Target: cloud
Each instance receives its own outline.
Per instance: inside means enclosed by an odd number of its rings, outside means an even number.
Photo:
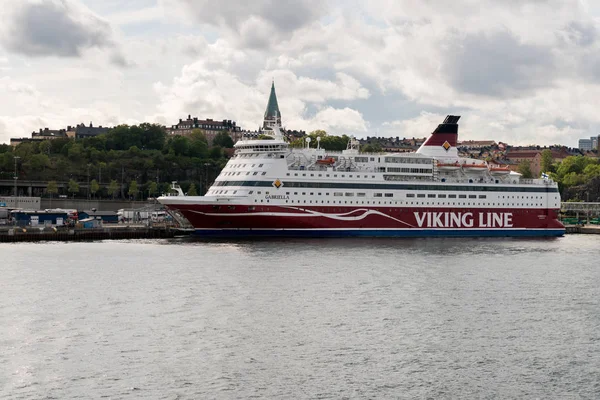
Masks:
[[[308,0],[283,3],[277,0],[230,1],[194,0],[162,0],[163,7],[170,10],[173,6],[182,8],[182,15],[191,16],[194,21],[213,26],[223,29],[227,35],[241,46],[252,48],[267,48],[288,37],[296,30],[312,23],[323,15],[327,9],[327,0]]]
[[[248,55],[229,48],[221,42],[206,47],[203,59],[183,67],[181,74],[169,84],[159,82],[155,84],[156,93],[161,100],[158,114],[151,117],[157,121],[163,119],[174,121],[183,116],[193,114],[204,118],[225,119],[233,119],[243,128],[253,130],[262,124],[262,120],[272,79],[274,79],[285,126],[291,129],[309,129],[328,128],[332,131],[343,133],[349,131],[365,132],[367,124],[359,112],[348,107],[335,108],[324,104],[331,100],[348,101],[368,98],[370,94],[356,79],[346,73],[337,73],[334,80],[309,78],[304,76],[298,76],[289,70],[259,70],[255,79],[245,81],[236,72],[240,61],[243,66]],[[312,106],[313,112],[308,111]]]
[[[306,120],[304,124],[308,125],[308,130],[324,129],[330,133],[335,133],[339,134],[344,133],[363,133],[368,131],[368,125],[359,111],[346,107],[342,109],[338,109],[331,107],[326,107],[326,108],[317,112],[314,118]]]
[[[33,57],[55,56],[62,57],[81,57],[84,50],[91,48],[115,48],[115,44],[112,38],[112,31],[110,26],[107,22],[79,4],[71,0],[26,0],[18,3],[11,1],[6,26],[2,35],[2,44],[11,52]]]
[[[0,0],[5,28],[0,27],[0,42],[14,54],[0,53],[0,71],[11,74],[11,82],[0,82],[0,89],[12,92],[0,101],[0,110],[16,126],[20,117],[29,124],[39,115],[47,124],[80,122],[143,121],[145,117],[169,125],[190,113],[203,118],[234,119],[244,128],[254,129],[260,125],[273,77],[286,128],[308,130],[323,128],[332,133],[353,133],[357,135],[426,136],[448,114],[461,114],[461,138],[502,140],[511,143],[562,143],[576,145],[578,137],[593,136],[600,128],[600,117],[594,108],[600,93],[600,9],[590,0],[373,0],[369,1],[309,0],[299,2],[222,0],[132,0],[126,4],[118,0]],[[25,33],[27,20],[46,24],[31,31]],[[31,7],[55,13],[31,14]],[[49,15],[53,18],[31,18],[26,15]],[[5,35],[15,29],[19,35]],[[46,37],[46,29],[56,34]]]
[[[541,87],[551,86],[556,70],[554,66],[554,58],[550,48],[520,43],[516,37],[509,32],[503,31],[488,34],[484,33],[466,35],[460,42],[451,37],[442,61],[443,73],[456,91],[487,96],[519,96]]]
[[[107,126],[116,124],[120,122],[127,123],[130,119],[119,106],[111,103],[93,100],[83,106],[69,102],[59,97],[60,93],[52,94],[44,93],[34,85],[9,77],[1,77],[0,82],[0,91],[6,95],[0,99],[0,104],[2,111],[0,115],[0,143],[8,143],[11,138],[30,137],[31,132],[47,127],[51,129],[62,129],[78,123],[93,121],[94,124]]]

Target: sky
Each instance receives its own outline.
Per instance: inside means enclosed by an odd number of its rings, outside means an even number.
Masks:
[[[516,145],[565,145],[576,148],[578,139],[600,134],[600,2],[588,0],[299,0],[0,0],[0,143],[8,143],[11,137],[28,137],[41,128],[57,129],[80,123],[108,126],[152,122],[170,126],[189,115],[217,120],[230,119],[247,130],[256,130],[262,123],[271,83],[275,82],[284,127],[304,131],[324,129],[329,133],[357,136],[426,137],[448,114],[461,115],[459,140],[494,140]]]

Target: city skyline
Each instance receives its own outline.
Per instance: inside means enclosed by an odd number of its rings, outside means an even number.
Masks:
[[[442,1],[375,1],[370,3],[308,0],[288,5],[262,0],[249,4],[233,1],[212,4],[207,1],[167,0],[136,0],[125,3],[114,0],[43,0],[16,2],[0,0],[4,21],[0,43],[0,87],[3,91],[0,116],[0,143],[45,127],[53,129],[89,120],[105,126],[151,122],[169,126],[190,113],[203,118],[230,119],[249,130],[261,125],[271,82],[275,80],[284,127],[306,130],[323,129],[332,134],[351,134],[360,138],[378,136],[423,137],[447,114],[462,114],[460,138],[464,140],[497,140],[517,145],[538,144],[577,147],[579,139],[598,135],[600,122],[593,103],[600,91],[597,51],[600,46],[598,26],[599,6],[583,1],[477,2],[477,7],[467,0],[453,2],[451,7]]]

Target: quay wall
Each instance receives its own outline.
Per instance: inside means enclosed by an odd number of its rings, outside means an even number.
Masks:
[[[25,229],[19,228],[5,228],[0,231],[0,242],[31,242],[54,241],[83,241],[106,240],[141,239],[174,238],[179,232],[177,229],[145,227],[133,227],[127,226],[118,228],[56,229],[37,229],[29,227]]]
[[[592,225],[587,225],[583,226],[579,225],[565,225],[566,233],[569,234],[600,234],[600,226]]]
[[[160,203],[144,201],[97,200],[73,199],[57,199],[41,198],[41,209],[59,208],[66,209],[89,210],[94,208],[98,211],[117,211],[120,209],[133,209],[148,208],[161,207]]]

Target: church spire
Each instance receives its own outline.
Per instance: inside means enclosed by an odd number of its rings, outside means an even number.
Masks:
[[[278,106],[277,97],[275,91],[274,81],[273,80],[267,106],[264,117],[263,129],[270,129],[274,124],[281,128],[281,114]]]

